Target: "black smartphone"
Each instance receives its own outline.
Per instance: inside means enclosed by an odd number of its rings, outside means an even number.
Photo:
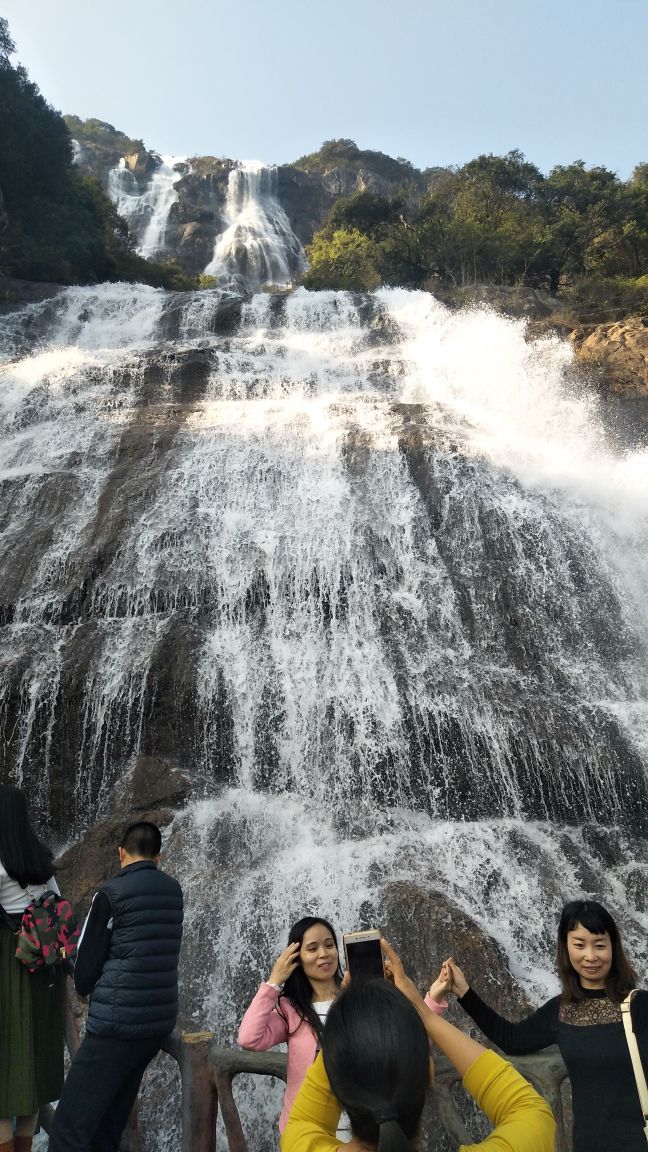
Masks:
[[[381,933],[377,929],[343,934],[343,944],[347,968],[350,972],[354,983],[385,977],[382,950],[380,945]]]

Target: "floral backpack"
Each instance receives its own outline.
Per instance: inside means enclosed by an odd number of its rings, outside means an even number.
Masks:
[[[76,955],[80,933],[79,926],[70,901],[49,889],[29,904],[24,911],[17,933],[16,958],[32,973],[66,963]]]

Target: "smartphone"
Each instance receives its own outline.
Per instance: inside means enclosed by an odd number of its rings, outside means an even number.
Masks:
[[[381,935],[380,930],[370,930],[343,934],[343,944],[347,968],[350,972],[353,982],[366,981],[384,977],[383,957],[380,943]]]

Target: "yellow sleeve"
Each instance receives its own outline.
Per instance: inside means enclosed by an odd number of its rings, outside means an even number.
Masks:
[[[281,1139],[281,1152],[335,1152],[340,1146],[336,1133],[340,1115],[340,1106],[331,1091],[321,1053],[319,1053],[315,1061],[309,1069],[296,1097]]]
[[[495,1127],[493,1132],[479,1144],[461,1145],[459,1152],[475,1152],[478,1148],[492,1152],[553,1152],[556,1123],[549,1105],[511,1064],[493,1052],[487,1051],[472,1064],[463,1080],[465,1087]]]

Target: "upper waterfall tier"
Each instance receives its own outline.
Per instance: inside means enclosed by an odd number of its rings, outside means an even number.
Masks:
[[[108,192],[119,213],[127,222],[136,240],[137,252],[146,259],[157,260],[166,253],[166,232],[170,211],[178,196],[174,186],[187,166],[185,157],[162,156],[159,164],[142,183],[128,167],[123,157],[117,167],[111,170],[108,177]]]
[[[377,805],[417,808],[447,819],[521,815],[569,822],[596,819],[646,830],[646,700],[648,491],[646,454],[619,454],[607,444],[594,399],[571,378],[571,350],[555,338],[526,343],[522,325],[483,311],[452,315],[427,295],[386,289],[366,298],[330,293],[238,298],[215,291],[175,296],[142,287],[106,285],[66,290],[57,298],[0,319],[5,360],[0,378],[2,518],[0,522],[0,746],[5,772],[39,790],[57,826],[81,823],[96,812],[136,751],[177,757],[204,776],[245,788],[295,793],[330,805],[349,827]]]
[[[255,292],[264,285],[287,286],[304,266],[303,250],[276,195],[277,176],[276,169],[255,161],[246,161],[230,172],[225,213],[228,228],[217,238],[212,259],[205,268],[205,273],[217,277],[224,285],[239,286]]]

